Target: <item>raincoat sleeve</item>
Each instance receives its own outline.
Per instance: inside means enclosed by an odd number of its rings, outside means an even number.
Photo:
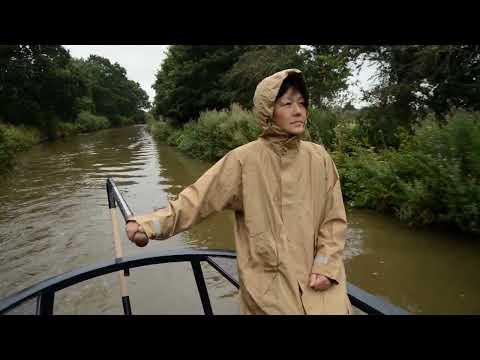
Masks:
[[[317,249],[312,269],[312,273],[322,274],[337,283],[339,283],[343,264],[343,251],[345,244],[345,239],[347,224],[346,214],[342,197],[339,175],[335,165],[328,153],[326,159],[327,191],[325,202],[325,215],[323,221],[319,227],[316,250]]]
[[[174,201],[169,201],[167,206],[150,214],[132,217],[131,219],[142,225],[149,238],[162,240],[166,239],[190,228],[197,223],[214,213],[226,209],[238,211],[242,210],[241,191],[241,164],[234,152],[231,151],[209,169],[193,184],[185,188]]]

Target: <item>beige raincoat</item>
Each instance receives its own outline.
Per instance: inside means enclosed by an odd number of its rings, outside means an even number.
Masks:
[[[288,69],[275,74],[263,80],[257,87],[254,98],[254,110],[264,131],[257,140],[232,150],[208,170],[193,184],[184,189],[175,201],[170,201],[167,207],[144,216],[137,216],[132,218],[142,225],[150,238],[165,239],[190,228],[213,213],[229,208],[235,212],[235,238],[240,284],[240,309],[242,314],[350,314],[352,309],[346,291],[346,278],[342,257],[345,241],[346,217],[337,170],[331,158],[323,146],[302,140],[285,132],[272,123],[274,102],[283,80],[290,74],[301,72],[295,69]],[[334,281],[334,285],[324,291],[315,291],[308,286],[311,272],[323,274]]]

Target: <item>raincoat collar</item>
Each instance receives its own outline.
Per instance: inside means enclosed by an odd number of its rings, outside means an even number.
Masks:
[[[300,135],[292,135],[286,132],[280,128],[276,125],[272,123],[272,125],[266,130],[264,130],[260,137],[267,142],[270,147],[279,155],[284,155],[289,152],[293,151],[297,151],[300,143],[301,137]]]

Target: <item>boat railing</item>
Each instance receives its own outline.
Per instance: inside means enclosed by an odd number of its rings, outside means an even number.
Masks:
[[[0,300],[0,314],[20,314],[26,312],[21,310],[23,304],[29,303],[30,313],[37,315],[53,315],[54,309],[55,295],[59,291],[88,280],[116,272],[120,275],[120,286],[122,290],[122,302],[124,314],[131,315],[132,311],[128,294],[127,295],[124,276],[130,276],[130,270],[135,268],[152,265],[170,263],[189,262],[192,268],[195,281],[205,315],[213,315],[212,307],[201,264],[206,262],[217,271],[235,287],[239,290],[239,280],[236,265],[236,253],[232,251],[220,250],[206,250],[192,249],[172,250],[127,257],[123,257],[118,243],[120,239],[116,238],[116,257],[112,260],[82,267],[40,282],[26,289]],[[408,312],[381,299],[349,283],[347,283],[347,290],[351,305],[362,313],[370,315],[408,315]],[[121,194],[113,180],[110,177],[107,181],[107,195],[110,209],[119,208],[125,220],[133,214]],[[114,219],[115,215],[112,211],[112,219],[114,226],[114,234],[116,225]]]

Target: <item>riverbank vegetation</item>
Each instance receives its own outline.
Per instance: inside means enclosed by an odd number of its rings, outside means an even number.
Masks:
[[[467,232],[480,233],[480,72],[480,46],[410,46],[314,46],[307,48],[278,46],[228,47],[202,47],[172,46],[161,70],[157,73],[156,96],[153,108],[155,119],[149,120],[149,129],[156,138],[178,148],[191,156],[211,161],[217,160],[230,150],[256,138],[260,132],[251,110],[255,85],[265,76],[290,66],[304,70],[312,98],[306,139],[323,144],[335,159],[341,178],[345,201],[349,206],[391,213],[411,225],[445,224]],[[347,99],[341,102],[353,64],[362,64],[367,61],[377,65],[377,84],[362,95],[369,105],[357,110]]]
[[[303,71],[311,97],[306,139],[323,144],[334,158],[340,174],[346,203],[350,206],[391,213],[412,225],[447,224],[469,232],[480,233],[480,45],[462,45],[341,46],[333,45],[231,45],[227,46],[181,45],[170,46],[154,83],[155,97],[151,107],[147,95],[137,82],[129,80],[123,67],[104,58],[92,55],[87,59],[74,59],[62,45],[0,45],[0,164],[7,168],[12,165],[15,154],[41,141],[117,126],[146,122],[155,137],[196,158],[214,162],[232,149],[257,138],[260,131],[252,112],[254,89],[261,79],[279,70],[295,67]],[[366,65],[375,68],[373,85],[363,91],[361,108],[355,107],[349,90],[351,74]]]
[[[125,69],[117,63],[112,64],[108,59],[93,55],[86,59],[73,59],[64,47],[56,45],[0,45],[0,165],[8,166],[13,163],[14,155],[40,141],[62,137],[82,132],[88,132],[115,126],[122,126],[145,121],[145,110],[149,108],[148,97],[139,84],[127,78]]]

